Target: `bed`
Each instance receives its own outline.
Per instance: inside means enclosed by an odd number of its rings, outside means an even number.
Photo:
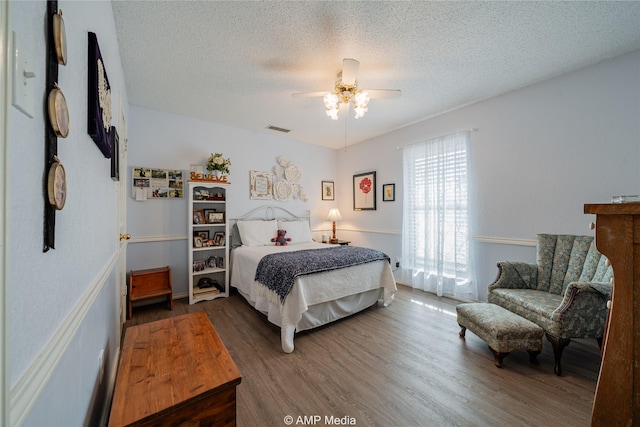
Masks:
[[[341,267],[334,266],[318,269],[322,271],[302,273],[298,272],[287,278],[283,275],[282,282],[287,284],[292,280],[286,296],[281,295],[280,290],[267,287],[264,279],[255,275],[274,266],[267,261],[276,262],[276,258],[298,257],[295,265],[310,264],[313,258],[321,258],[328,264],[329,255],[338,258],[343,258],[340,251],[355,251],[356,247],[323,244],[313,241],[309,225],[309,213],[299,216],[277,206],[263,206],[231,221],[231,274],[230,283],[251,306],[265,315],[270,322],[280,327],[282,350],[286,353],[294,352],[294,333],[311,329],[351,315],[377,304],[386,306],[391,303],[397,289],[388,259],[382,252],[361,248],[357,250],[381,253],[387,258],[355,263]],[[286,245],[276,246],[270,239],[276,236],[277,229],[287,229],[286,237],[291,239]],[[309,262],[298,262],[304,255]]]

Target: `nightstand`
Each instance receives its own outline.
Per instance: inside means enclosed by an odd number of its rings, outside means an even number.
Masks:
[[[350,243],[350,241],[338,240],[338,242],[334,244],[343,245],[349,245]]]

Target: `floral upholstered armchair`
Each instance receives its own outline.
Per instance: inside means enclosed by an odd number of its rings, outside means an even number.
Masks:
[[[553,346],[555,361],[555,374],[561,375],[561,366],[560,362],[563,351],[572,338],[597,338],[600,345],[604,334],[607,315],[607,305],[612,289],[611,281],[613,272],[605,257],[596,250],[593,237],[585,236],[539,234],[537,238],[537,262],[533,264],[518,262],[498,262],[499,273],[495,282],[488,287],[488,301],[505,308],[539,325]]]

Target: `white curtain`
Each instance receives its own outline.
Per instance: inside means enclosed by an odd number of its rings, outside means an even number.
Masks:
[[[462,132],[407,146],[403,150],[403,218],[402,241],[402,264],[400,280],[404,284],[443,296],[449,296],[462,300],[477,300],[477,290],[472,268],[469,196],[469,132]]]

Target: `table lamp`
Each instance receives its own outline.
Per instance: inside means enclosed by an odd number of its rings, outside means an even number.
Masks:
[[[338,240],[336,236],[336,221],[342,219],[341,215],[338,209],[336,208],[332,208],[329,213],[327,219],[328,221],[332,221],[333,222],[332,226],[332,230],[333,234],[332,237],[329,242],[333,244],[338,243]]]

